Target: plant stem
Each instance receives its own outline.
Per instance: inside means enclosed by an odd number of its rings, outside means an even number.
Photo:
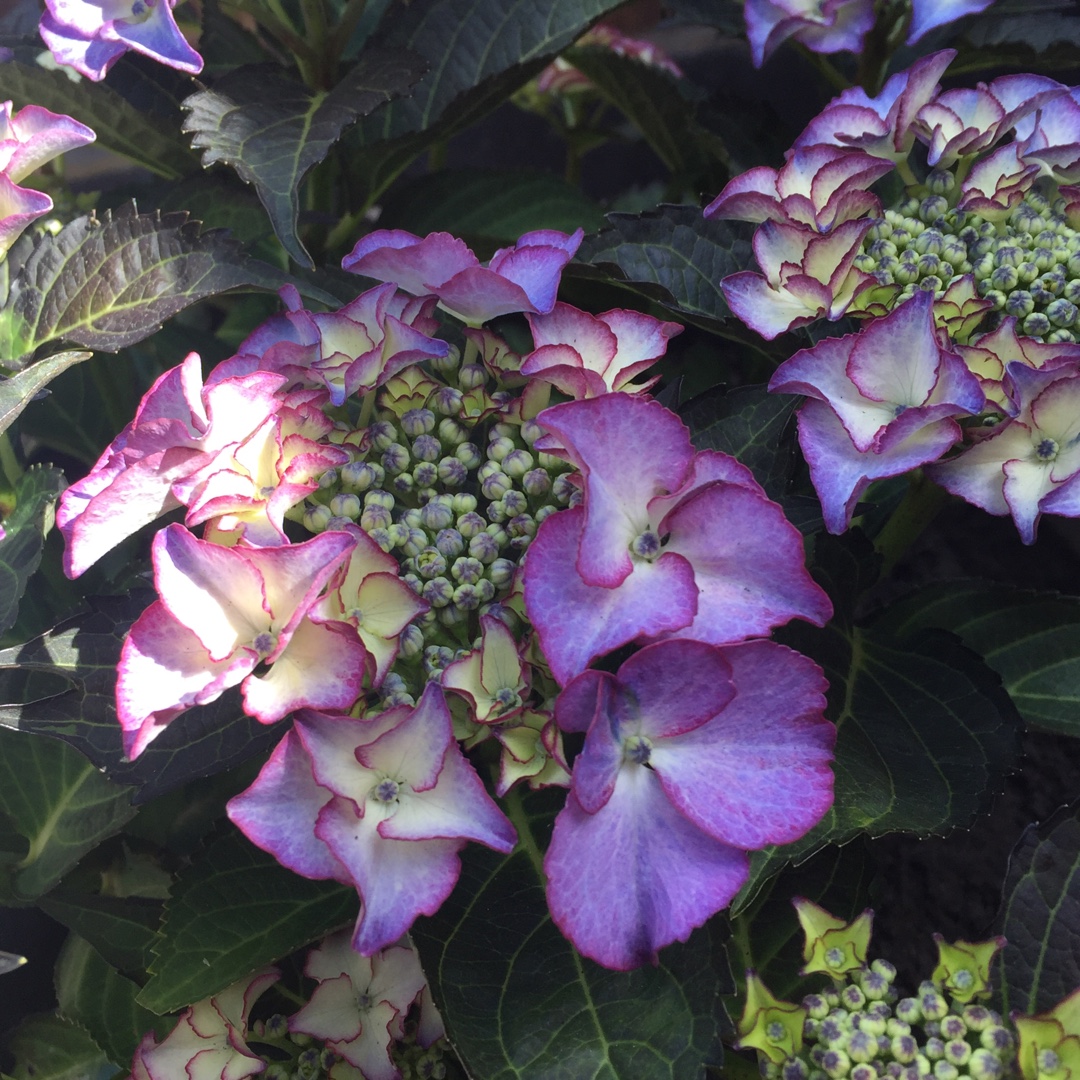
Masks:
[[[920,469],[911,474],[906,494],[875,540],[875,549],[882,558],[881,579],[889,575],[898,562],[948,501],[948,494],[926,477]]]
[[[543,856],[531,831],[530,823],[523,806],[519,788],[514,786],[504,797],[503,804],[507,815],[518,833],[518,846],[529,858],[537,875],[541,882],[547,882],[543,866]]]

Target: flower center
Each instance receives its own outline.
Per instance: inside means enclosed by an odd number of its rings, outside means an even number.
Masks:
[[[1054,440],[1049,438],[1043,438],[1035,447],[1035,451],[1038,458],[1042,461],[1047,462],[1056,458],[1059,451],[1058,443]]]
[[[636,556],[647,561],[653,561],[659,556],[661,549],[660,539],[655,532],[648,530],[636,536],[630,545],[630,551]]]
[[[263,660],[273,652],[277,645],[277,636],[268,631],[258,634],[252,642],[252,646],[259,656],[260,660]]]
[[[649,739],[643,736],[637,735],[628,738],[624,744],[624,758],[632,763],[640,765],[645,765],[650,761],[652,745]]]
[[[401,785],[396,781],[390,778],[384,778],[375,785],[371,792],[371,797],[376,801],[386,805],[396,802],[398,799]]]

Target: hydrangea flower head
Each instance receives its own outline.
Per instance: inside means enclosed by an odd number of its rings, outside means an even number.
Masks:
[[[471,839],[506,854],[515,846],[516,834],[457,745],[443,692],[430,682],[415,707],[396,705],[368,721],[304,710],[296,717],[294,729],[267,763],[252,787],[228,803],[229,816],[254,843],[275,855],[282,863],[310,877],[330,877],[355,884],[363,902],[352,943],[366,957],[396,942],[419,914],[433,914],[450,893],[460,873],[459,850]]]
[[[1080,415],[1080,376],[1073,365],[1035,370],[1020,361],[1008,362],[1003,387],[1008,398],[1010,416],[955,457],[926,467],[928,475],[947,490],[994,515],[1011,515],[1025,544],[1034,543],[1040,514],[1047,512],[1070,516],[1080,515]]]
[[[563,685],[586,668],[595,657],[627,643],[673,635],[722,644],[765,633],[796,616],[822,624],[832,615],[828,599],[805,571],[801,537],[765,495],[746,467],[718,452],[694,452],[687,429],[677,417],[655,401],[622,393],[554,406],[541,414],[540,423],[550,434],[536,444],[541,450],[554,442],[583,475],[584,505],[545,518],[528,552],[524,603],[554,676]]]
[[[843,222],[880,213],[880,202],[867,188],[893,167],[888,160],[871,156],[861,151],[820,144],[808,147],[795,148],[779,171],[767,166],[753,168],[730,181],[723,191],[704,210],[704,217],[729,218],[757,222],[768,220],[804,226],[817,232],[827,232]]]
[[[691,930],[728,904],[748,876],[747,850],[795,840],[815,824],[832,804],[831,753],[835,730],[823,717],[825,680],[813,662],[771,642],[759,641],[723,648],[680,639],[647,646],[625,661],[616,675],[590,670],[570,683],[556,702],[556,716],[563,730],[585,732],[585,745],[574,763],[571,793],[557,820],[545,860],[549,903],[555,923],[582,953],[609,967],[624,970],[656,959],[657,949],[688,936]]]
[[[942,456],[961,435],[954,417],[979,413],[984,403],[984,393],[959,356],[942,346],[934,326],[932,294],[923,291],[859,333],[825,339],[781,364],[768,385],[773,392],[802,393],[809,398],[799,410],[799,439],[830,532],[839,533],[848,527],[858,499],[873,479],[897,475]]]
[[[202,69],[202,58],[187,42],[177,25],[173,12],[177,0],[46,0],[47,9],[41,19],[40,32],[43,40],[58,63],[72,67],[91,80],[100,81],[114,62],[127,51],[134,50],[177,70],[197,75]]]
[[[212,996],[191,1006],[182,1013],[173,1031],[158,1045],[151,1030],[145,1035],[135,1053],[131,1071],[133,1080],[177,1080],[183,1076],[194,1080],[244,1080],[265,1071],[265,1059],[251,1051],[246,1042],[248,1017],[255,1000],[281,977],[275,968],[266,968]]]
[[[524,234],[513,247],[498,250],[485,267],[464,242],[446,233],[431,233],[425,239],[402,230],[377,230],[362,238],[342,263],[344,269],[382,281],[393,282],[413,296],[436,295],[441,305],[474,327],[498,315],[516,312],[550,312],[554,305],[562,270],[574,255],[584,235],[581,229],[570,235],[553,230],[540,230]]]
[[[841,51],[860,52],[864,38],[875,22],[873,0],[746,0],[744,12],[754,66],[759,67],[785,39],[793,38],[814,52],[833,53]]]

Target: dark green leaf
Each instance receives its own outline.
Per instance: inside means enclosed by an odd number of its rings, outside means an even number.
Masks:
[[[0,98],[11,98],[17,108],[27,104],[41,105],[55,112],[69,115],[92,128],[97,136],[97,144],[122,155],[166,179],[175,180],[197,169],[197,160],[186,146],[178,129],[162,125],[123,98],[113,87],[113,78],[107,83],[70,79],[63,68],[50,69],[16,59],[0,64]]]
[[[16,621],[19,604],[30,578],[36,570],[41,560],[44,536],[52,524],[54,503],[64,485],[63,473],[51,467],[33,466],[20,478],[15,490],[16,507],[3,522],[4,535],[0,542],[0,633],[7,631]]]
[[[381,104],[410,90],[427,67],[426,62],[403,49],[366,52],[333,91],[313,93],[272,65],[240,68],[186,99],[183,106],[190,112],[183,129],[194,135],[192,146],[203,151],[202,160],[205,167],[221,161],[233,167],[245,181],[253,184],[285,249],[301,265],[312,267],[312,261],[296,235],[300,186],[308,171],[320,161],[349,125]]]
[[[798,399],[789,395],[769,394],[765,386],[757,385],[725,391],[710,391],[686,403],[680,410],[680,415],[690,429],[695,448],[699,450],[716,450],[732,455],[749,468],[770,497],[777,498],[784,493],[795,459],[793,441],[788,430],[790,419]]]
[[[445,231],[464,237],[478,245],[514,243],[522,233],[538,229],[555,229],[572,233],[576,228],[595,229],[603,225],[603,215],[598,205],[583,195],[578,188],[553,175],[526,171],[469,171],[442,171],[426,175],[400,187],[385,203],[379,226],[405,228],[419,235],[434,231]]]
[[[201,855],[197,862],[180,875],[166,909],[151,968],[151,977],[138,996],[139,1003],[159,1014],[174,1011],[210,995],[237,980],[350,922],[357,913],[356,891],[333,882],[307,880],[280,866],[271,856],[254,847],[238,831],[230,830]]]
[[[16,1060],[16,1064],[11,1074],[12,1080],[101,1080],[116,1075],[116,1071],[110,1067],[106,1056],[87,1032],[73,1023],[54,1014],[42,1014],[25,1019],[10,1036],[8,1045]]]
[[[463,872],[456,889],[434,917],[418,920],[412,932],[452,1043],[470,1075],[490,1080],[663,1080],[697,1080],[717,1049],[718,994],[732,989],[720,984],[707,931],[699,930],[687,942],[662,950],[659,965],[630,972],[611,972],[578,955],[550,921],[540,869],[522,845],[508,858],[472,844],[462,852]],[[533,834],[549,830],[557,797],[546,793],[528,798]]]
[[[31,901],[47,891],[87,853],[104,839],[118,832],[135,813],[130,801],[132,790],[111,782],[77,751],[58,741],[21,732],[0,730],[0,811],[6,814],[20,835],[27,841],[27,852],[7,869],[13,898]]]
[[[158,1035],[164,1035],[170,1025],[136,1003],[137,985],[114,970],[86,940],[70,934],[57,961],[55,980],[58,1005],[62,1016],[86,1029],[114,1065],[126,1067],[144,1034],[159,1025]]]
[[[909,597],[894,607],[890,619],[898,637],[927,628],[942,628],[958,635],[967,647],[980,654],[990,668],[997,672],[1022,717],[1032,726],[1072,736],[1080,736],[1080,599],[1013,589],[1001,584],[975,581],[932,586]]]
[[[768,849],[751,855],[751,879],[734,907],[741,908],[753,897],[762,880],[790,860],[797,864],[825,844],[843,844],[860,835],[878,836],[895,831],[940,835],[969,824],[987,803],[1017,759],[1021,721],[994,672],[947,633],[933,633],[896,639],[886,624],[862,627],[849,624],[850,603],[833,596],[839,615],[822,631],[793,623],[783,631],[783,640],[820,663],[830,683],[827,716],[837,724],[835,803],[825,818],[801,840],[785,847]],[[853,565],[841,579],[841,588],[857,594],[857,568]]]
[[[0,725],[52,736],[74,745],[113,780],[140,788],[133,801],[140,804],[193,778],[221,772],[271,747],[281,736],[280,726],[266,726],[242,714],[237,692],[231,690],[209,705],[187,711],[171,723],[134,762],[125,761],[115,707],[116,668],[123,639],[132,622],[154,598],[143,591],[126,597],[98,598],[93,611],[84,612],[32,642],[0,651],[0,666],[64,679],[64,687],[48,696],[0,706]]]
[[[632,288],[685,315],[688,319],[711,329],[731,315],[720,289],[721,278],[749,267],[753,257],[746,230],[733,228],[729,223],[705,219],[697,207],[685,205],[664,205],[640,215],[608,214],[609,227],[585,239],[577,254],[577,262],[587,264],[609,279]]]
[[[167,319],[202,298],[241,286],[275,289],[287,278],[270,266],[243,258],[238,245],[219,229],[200,234],[198,222],[188,221],[185,214],[139,214],[133,203],[99,218],[92,213],[68,224],[56,235],[41,238],[13,281],[0,330],[0,355],[26,360],[38,346],[53,340],[66,340],[92,349],[113,351],[149,336]]]
[[[461,96],[482,86],[485,81],[523,65],[539,63],[565,49],[597,19],[619,4],[620,0],[548,0],[544,4],[509,4],[502,0],[414,0],[406,7],[398,8],[388,26],[385,44],[411,49],[431,62],[429,70],[409,98],[393,102],[364,122],[361,129],[366,143],[392,139],[431,128],[454,104],[453,115],[447,117],[454,126],[460,125],[462,113],[476,119],[476,109],[462,108]],[[531,73],[524,67],[517,74],[517,86],[528,80]],[[512,85],[498,99],[509,95]]]
[[[43,387],[68,368],[91,357],[92,352],[66,351],[50,356],[0,382],[0,433],[4,432],[20,415]]]
[[[1011,854],[996,929],[1008,939],[999,964],[1000,995],[1006,1012],[1016,1009],[1030,1015],[1048,1010],[1080,986],[1080,808],[1064,807],[1042,824],[1032,824],[1025,830]]]
[[[694,102],[689,97],[689,84],[655,67],[605,48],[587,47],[568,50],[564,58],[587,76],[600,93],[631,120],[670,172],[681,180],[685,190],[719,190],[728,177],[723,144],[697,121]]]
[[[49,915],[89,942],[108,963],[122,972],[136,973],[145,972],[151,958],[151,948],[161,916],[162,901],[133,896],[125,897],[67,893],[65,884],[39,900],[38,906]]]

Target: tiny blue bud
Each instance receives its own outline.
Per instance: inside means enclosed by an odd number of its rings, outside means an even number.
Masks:
[[[404,472],[411,463],[411,456],[407,446],[395,442],[386,447],[381,458],[381,463],[389,474],[398,474]]]
[[[1040,312],[1034,312],[1025,318],[1022,325],[1023,333],[1028,336],[1039,337],[1050,332],[1051,328],[1051,324],[1046,315]]]
[[[469,541],[469,555],[485,564],[491,563],[499,556],[500,544],[494,536],[485,531],[472,536]]]
[[[437,548],[427,547],[415,557],[416,572],[422,577],[429,580],[444,575],[447,570],[447,559]]]
[[[337,487],[339,480],[339,470],[335,468],[331,468],[322,473],[319,477],[318,484],[320,490],[331,490]]]
[[[381,466],[366,462],[353,462],[340,467],[340,478],[343,489],[352,492],[361,493],[373,487],[381,486],[385,478],[385,473]]]
[[[502,472],[497,472],[482,479],[481,490],[484,496],[491,500],[501,499],[513,486],[512,480]]]
[[[372,444],[378,451],[384,451],[397,440],[398,433],[396,427],[389,421],[381,420],[374,423],[368,428]]]
[[[422,435],[429,434],[435,430],[436,422],[435,414],[431,410],[424,408],[407,410],[402,416],[400,421],[401,427],[405,434],[415,438]]]
[[[334,516],[345,518],[354,522],[360,515],[362,510],[360,499],[356,494],[348,493],[339,493],[330,500],[329,508]]]
[[[442,444],[436,437],[430,434],[422,434],[413,440],[412,447],[412,454],[415,459],[422,462],[437,462],[443,454]]]
[[[429,602],[433,608],[443,607],[450,603],[453,597],[454,586],[447,578],[439,576],[427,581],[423,586],[422,593],[423,598]]]
[[[479,534],[484,532],[488,523],[474,510],[459,515],[455,524],[457,529],[466,540],[470,540]]]
[[[406,659],[411,659],[419,655],[422,648],[424,639],[422,629],[411,623],[404,628],[399,636],[399,647],[400,655]]]

